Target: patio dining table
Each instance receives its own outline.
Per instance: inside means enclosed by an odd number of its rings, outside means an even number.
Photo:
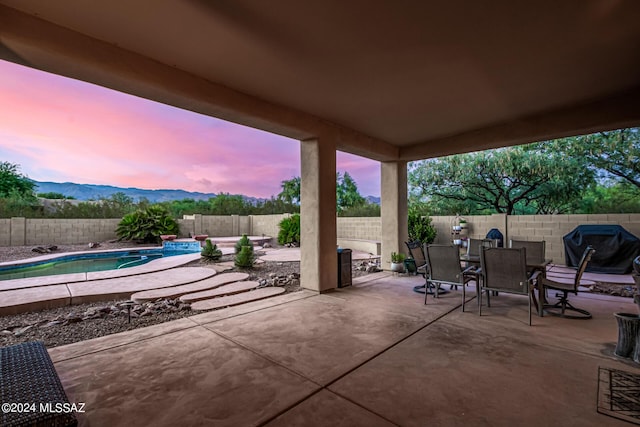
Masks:
[[[551,259],[546,259],[541,262],[527,262],[527,270],[533,274],[535,271],[539,271],[541,275],[546,275],[546,270],[548,266],[552,261]],[[470,264],[479,266],[481,263],[479,255],[460,254],[460,261],[466,262]],[[532,293],[533,301],[537,312],[538,310],[538,299],[545,305],[546,301],[545,296],[540,294],[540,289],[536,287],[538,290],[538,298],[537,300],[533,291]],[[479,283],[478,288],[479,290]]]

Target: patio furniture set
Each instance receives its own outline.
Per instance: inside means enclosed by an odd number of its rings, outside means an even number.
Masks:
[[[451,290],[462,287],[462,311],[465,311],[466,293],[466,285],[475,281],[478,309],[478,313],[482,316],[483,294],[486,295],[487,307],[491,306],[491,296],[497,297],[501,292],[528,296],[529,310],[529,325],[531,325],[532,302],[539,316],[546,314],[568,318],[589,319],[592,315],[587,311],[573,306],[568,299],[569,293],[577,294],[583,274],[595,250],[590,246],[586,248],[577,269],[571,274],[551,272],[546,270],[552,260],[545,259],[545,241],[525,241],[511,240],[508,248],[498,247],[498,242],[494,239],[469,239],[466,253],[461,254],[458,245],[422,244],[418,242],[406,242],[407,247],[418,268],[418,272],[425,277],[425,285],[415,288],[425,288],[425,305],[429,294],[437,298],[444,293],[439,286],[448,284]],[[548,290],[557,291],[558,302],[550,304],[547,299]],[[536,299],[535,289],[538,295]]]

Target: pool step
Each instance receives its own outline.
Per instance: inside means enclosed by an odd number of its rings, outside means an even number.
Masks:
[[[201,300],[235,294],[252,290],[259,286],[259,283],[254,281],[240,281],[215,288],[199,292],[186,294],[181,296],[180,300],[184,302],[191,303]]]
[[[215,298],[198,301],[191,304],[191,310],[206,310],[220,308],[237,305],[249,302],[263,299],[284,293],[285,289],[281,287],[266,287],[246,292]]]
[[[183,285],[147,290],[135,293],[131,295],[130,299],[138,303],[149,301],[153,301],[162,298],[175,298],[185,294],[188,294],[215,288],[231,283],[245,280],[250,276],[245,273],[224,273],[202,280]]]

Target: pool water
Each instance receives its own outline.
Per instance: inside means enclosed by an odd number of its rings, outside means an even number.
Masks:
[[[160,249],[155,250],[151,249],[142,251],[130,251],[93,254],[72,255],[64,256],[59,258],[16,266],[0,267],[0,280],[19,279],[62,274],[92,272],[99,271],[119,269],[142,265],[156,259],[168,256],[184,254],[185,252],[174,251],[168,252],[164,252]]]

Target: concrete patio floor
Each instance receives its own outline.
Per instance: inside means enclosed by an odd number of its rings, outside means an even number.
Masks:
[[[492,306],[478,316],[472,286],[467,288],[472,299],[467,312],[460,312],[461,292],[455,291],[423,305],[423,295],[411,291],[423,278],[379,273],[356,279],[355,286],[320,295],[304,291],[48,350],[71,402],[86,402],[86,413],[79,415],[80,425],[119,425],[311,426],[552,426],[622,426],[630,424],[596,412],[599,366],[640,373],[638,365],[612,356],[618,332],[613,312],[637,312],[631,299],[585,294],[570,299],[578,306],[591,310],[594,318],[586,321],[534,316],[531,328],[527,324],[527,306],[525,297],[504,295],[492,299]]]

